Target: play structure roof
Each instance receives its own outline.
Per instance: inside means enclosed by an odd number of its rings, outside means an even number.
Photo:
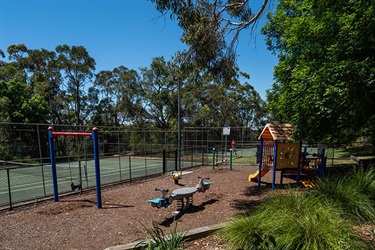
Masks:
[[[262,139],[265,140],[271,140],[276,141],[274,140],[283,141],[290,141],[292,140],[291,135],[292,129],[293,131],[293,126],[290,124],[274,124],[268,123],[264,128],[259,137],[258,140]]]

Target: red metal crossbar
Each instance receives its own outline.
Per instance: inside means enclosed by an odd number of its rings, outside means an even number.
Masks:
[[[52,136],[60,136],[58,135],[65,136],[90,136],[91,138],[92,134],[93,133],[81,132],[53,132],[53,128],[51,127],[49,127],[48,130],[52,131]],[[97,128],[93,128],[93,130],[97,130]]]
[[[52,132],[52,136],[56,136],[60,135],[65,136],[92,136],[92,133],[78,132]]]

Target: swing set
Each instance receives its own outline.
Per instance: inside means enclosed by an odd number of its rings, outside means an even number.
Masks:
[[[95,126],[92,130],[92,133],[78,132],[54,132],[52,127],[48,127],[48,132],[49,145],[50,153],[50,157],[52,172],[52,178],[54,197],[54,201],[56,202],[59,200],[58,193],[57,172],[56,167],[55,151],[54,146],[54,142],[53,138],[56,136],[60,136],[91,137],[93,140],[94,162],[95,164],[96,186],[96,192],[97,208],[102,208],[101,191],[100,169],[99,158],[98,130]],[[69,167],[71,182],[71,187],[73,191],[78,188],[82,188],[81,177],[80,173],[80,182],[78,185],[74,185],[71,172],[70,164],[69,162]]]
[[[72,192],[79,190],[82,195],[83,183],[84,179],[87,188],[89,184],[87,168],[87,151],[86,153],[87,146],[86,144],[87,140],[82,140],[83,136],[73,136],[73,138],[69,138],[65,137],[63,138],[66,145],[65,147],[67,151],[68,169],[69,176],[70,182],[70,187]],[[84,153],[83,151],[84,159],[81,158],[81,151],[80,153],[81,147],[83,141],[83,145]],[[78,149],[78,155],[71,155],[70,152]],[[75,163],[78,159],[78,164],[71,164],[72,158]],[[76,147],[78,144],[78,148]]]

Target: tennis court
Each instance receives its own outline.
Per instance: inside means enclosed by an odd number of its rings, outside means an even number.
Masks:
[[[53,196],[52,174],[50,164],[33,164],[13,162],[8,162],[6,166],[4,162],[0,168],[0,206],[11,206],[14,204],[26,201],[31,201]],[[122,182],[130,181],[137,178],[168,172],[175,170],[176,165],[176,161],[175,157],[169,158],[158,157],[156,154],[151,156],[124,156],[104,157],[100,158],[100,168],[101,184],[104,185]],[[56,164],[58,189],[59,195],[66,193],[72,192],[71,184],[77,185],[81,185],[82,189],[94,188],[96,184],[96,175],[93,159],[87,160],[66,161],[64,162],[57,159]],[[181,158],[181,168],[191,167],[197,165],[202,165],[202,154],[192,156],[186,156]]]

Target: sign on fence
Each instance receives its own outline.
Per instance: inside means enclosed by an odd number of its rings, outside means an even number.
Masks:
[[[230,135],[230,127],[223,127],[223,135],[226,136]]]

